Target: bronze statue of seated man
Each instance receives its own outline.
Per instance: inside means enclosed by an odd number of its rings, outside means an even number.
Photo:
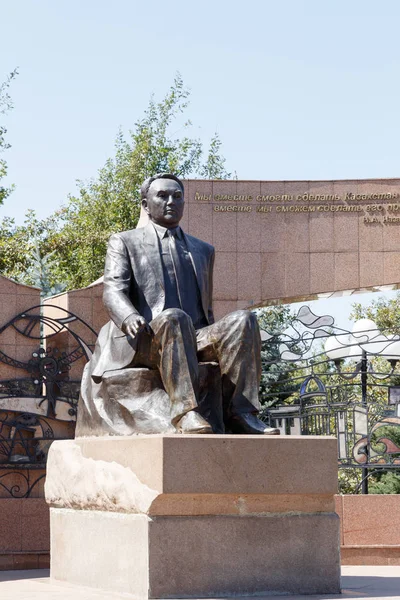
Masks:
[[[77,435],[102,434],[128,435],[132,433],[149,432],[212,433],[212,427],[205,417],[209,414],[201,400],[201,363],[219,363],[219,393],[208,395],[208,404],[214,414],[222,415],[223,423],[212,423],[215,432],[227,431],[246,434],[279,434],[279,430],[268,428],[258,417],[259,406],[258,394],[261,371],[261,344],[259,330],[255,314],[244,310],[236,311],[215,322],[212,307],[213,268],[215,251],[211,245],[183,232],[179,225],[184,209],[184,186],[175,175],[159,174],[146,180],[141,187],[142,205],[150,220],[145,227],[112,235],[109,242],[105,264],[103,301],[111,319],[100,331],[94,353],[84,372],[78,416]]]

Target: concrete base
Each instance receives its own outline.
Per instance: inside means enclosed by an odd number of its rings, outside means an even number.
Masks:
[[[215,436],[139,436],[127,439],[81,439],[53,444],[49,456],[46,496],[51,506],[51,574],[54,579],[131,595],[141,600],[149,598],[192,598],[262,594],[307,594],[340,593],[339,518],[334,512],[334,494],[336,490],[336,444],[333,438],[266,438],[259,436]],[[281,466],[279,473],[273,472],[279,457]],[[119,464],[111,460],[120,457]]]

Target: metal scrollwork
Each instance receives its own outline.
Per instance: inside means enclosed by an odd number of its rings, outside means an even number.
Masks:
[[[74,323],[79,325],[78,331],[86,330],[89,336],[93,338],[96,334],[92,328],[72,313],[64,309],[48,305],[45,309],[56,309],[58,317],[50,317],[43,313],[43,307],[36,306],[17,315],[7,323],[0,327],[0,491],[16,498],[28,497],[44,477],[43,471],[46,462],[48,450],[52,440],[73,437],[79,395],[80,379],[70,379],[71,366],[80,359],[87,361],[91,357],[92,347],[75,332]],[[5,353],[1,335],[9,329],[13,329],[21,336],[37,341],[38,345],[28,360],[24,361]],[[1,378],[1,364],[21,372],[21,376],[14,378]],[[67,333],[70,341],[67,351],[57,348],[57,334]]]
[[[327,315],[319,317],[312,312],[308,306],[302,306],[285,331],[280,333],[262,332],[264,368],[269,376],[263,392],[263,419],[273,427],[279,427],[283,434],[304,434],[335,435],[338,440],[338,458],[340,468],[363,468],[363,480],[368,478],[368,469],[387,468],[400,468],[400,355],[400,336],[396,333],[383,335],[372,321],[363,320],[356,323],[352,331],[347,331],[336,326],[332,317]]]

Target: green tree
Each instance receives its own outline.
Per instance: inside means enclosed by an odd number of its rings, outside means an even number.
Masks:
[[[9,86],[18,73],[16,68],[15,70],[11,72],[7,78],[0,86],[0,115],[5,115],[13,106],[11,98],[8,92]],[[1,180],[7,176],[7,162],[2,158],[0,158],[0,205],[2,205],[7,197],[13,189],[12,187],[5,187],[1,185]],[[0,124],[0,154],[9,148],[11,145],[6,142],[5,137],[7,130],[4,125]]]
[[[369,481],[369,493],[374,494],[400,494],[400,479],[398,471],[390,471],[381,470],[370,476]]]
[[[207,158],[205,163],[200,170],[200,176],[206,179],[227,179],[233,175],[227,172],[225,166],[226,161],[221,154],[221,149],[222,143],[217,133],[215,133],[210,143],[210,146]]]
[[[36,217],[35,211],[28,210],[23,225],[16,225],[15,220],[5,216],[0,223],[0,274],[30,285],[37,285],[37,281],[31,269],[33,259],[37,250],[43,256],[53,251],[52,241],[57,231],[58,216],[54,215],[47,219],[41,220]],[[57,282],[57,272],[54,266],[48,274],[53,287]]]
[[[257,313],[257,317],[261,331],[266,333],[272,337],[262,343],[261,357],[262,371],[260,386],[260,399],[264,410],[278,403],[283,403],[296,390],[295,386],[288,381],[292,377],[293,365],[280,360],[278,337],[286,330],[289,329],[296,316],[287,305],[279,305],[261,309]]]
[[[114,157],[109,159],[98,173],[97,177],[87,182],[78,181],[79,194],[68,198],[68,203],[49,218],[38,222],[33,212],[28,214],[24,226],[18,227],[10,220],[5,220],[0,226],[0,249],[4,251],[0,259],[0,269],[2,273],[18,279],[27,270],[29,263],[22,241],[31,249],[30,256],[36,244],[42,257],[52,252],[52,260],[48,267],[48,275],[51,286],[60,281],[69,289],[87,286],[102,275],[107,242],[113,232],[135,228],[140,214],[140,187],[145,178],[158,172],[172,172],[182,178],[205,176],[216,178],[226,178],[225,162],[220,153],[220,142],[217,134],[213,138],[203,165],[203,146],[199,140],[188,135],[190,121],[180,122],[188,106],[189,91],[185,88],[181,76],[177,75],[172,85],[161,102],[157,103],[152,96],[143,117],[137,121],[127,137],[120,131],[116,140]],[[40,231],[39,236],[33,230],[37,225]],[[180,136],[170,133],[178,128]]]
[[[60,293],[65,290],[65,284],[53,283],[51,275],[52,262],[54,259],[54,255],[55,251],[49,253],[45,255],[41,255],[39,248],[39,244],[37,242],[33,249],[28,269],[21,279],[26,283],[41,288],[41,297],[44,298]]]
[[[379,295],[377,299],[373,299],[369,306],[363,306],[359,303],[354,303],[352,306],[352,311],[349,318],[355,321],[363,318],[367,318],[373,320],[382,333],[387,333],[400,334],[400,293],[398,292],[394,298],[389,299]]]

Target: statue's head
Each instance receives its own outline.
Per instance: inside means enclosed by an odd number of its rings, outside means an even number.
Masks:
[[[167,228],[173,228],[178,225],[183,215],[184,205],[184,189],[183,184],[179,178],[174,175],[165,173],[161,173],[147,179],[143,183],[141,189],[141,199],[143,208],[148,215],[150,220],[157,224]]]

